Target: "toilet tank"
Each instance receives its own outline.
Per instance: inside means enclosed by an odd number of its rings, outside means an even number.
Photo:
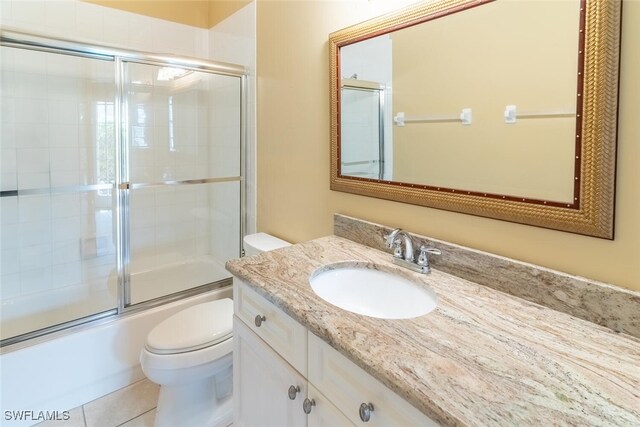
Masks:
[[[243,240],[244,244],[245,255],[248,256],[255,255],[263,252],[277,249],[291,245],[290,243],[268,234],[264,233],[257,233],[255,234],[246,235]]]

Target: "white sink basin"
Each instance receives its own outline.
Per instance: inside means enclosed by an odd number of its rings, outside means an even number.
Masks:
[[[407,319],[424,315],[435,309],[437,299],[436,295],[432,290],[399,275],[380,270],[380,267],[373,264],[346,262],[327,265],[314,272],[310,278],[310,284],[315,293],[324,300],[338,307],[355,313],[377,318],[390,319]]]

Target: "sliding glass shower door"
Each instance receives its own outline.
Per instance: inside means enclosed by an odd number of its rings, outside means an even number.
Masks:
[[[2,46],[0,53],[2,60],[1,91],[1,150],[0,203],[1,221],[0,332],[2,340],[115,309],[117,305],[117,285],[115,235],[116,204],[114,182],[115,162],[114,63],[112,58],[72,56]]]
[[[219,281],[231,277],[224,267],[224,261],[240,255],[241,111],[241,78],[178,68],[140,63],[125,62],[125,116],[127,120],[124,150],[128,161],[122,174],[127,183],[130,208],[125,223],[129,230],[130,247],[128,269],[130,295],[129,304],[134,304]]]
[[[7,345],[85,322],[162,303],[229,284],[231,275],[223,268],[226,260],[240,256],[244,213],[243,158],[244,67],[152,55],[3,32],[1,37],[0,240],[0,345]]]

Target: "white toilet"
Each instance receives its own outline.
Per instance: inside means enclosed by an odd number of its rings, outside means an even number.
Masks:
[[[226,426],[232,424],[232,356],[233,342],[232,337],[233,303],[231,299],[226,298],[192,306],[169,317],[154,327],[147,337],[145,345],[141,352],[140,361],[143,371],[148,378],[161,386],[156,412],[155,427],[191,426],[195,427]],[[289,243],[264,233],[258,233],[245,236],[244,245],[246,256],[291,245]]]

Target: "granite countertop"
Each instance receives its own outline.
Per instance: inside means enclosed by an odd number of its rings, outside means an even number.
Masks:
[[[335,236],[329,236],[278,250],[227,262],[227,269],[281,309],[431,418],[445,425],[466,426],[494,425],[507,426],[569,425],[582,426],[640,426],[640,339],[613,331],[601,326],[436,270],[426,276],[392,265],[390,254]],[[344,261],[370,262],[429,286],[438,296],[437,308],[427,315],[407,320],[386,320],[359,315],[337,308],[315,295],[308,282],[310,275],[317,269],[329,263]]]

